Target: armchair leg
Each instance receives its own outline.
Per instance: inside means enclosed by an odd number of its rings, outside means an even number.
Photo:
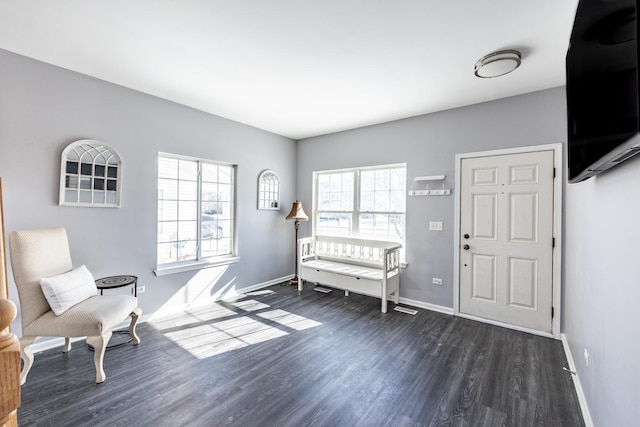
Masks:
[[[69,337],[65,337],[65,344],[63,350],[64,353],[66,353],[70,351],[71,349],[71,342]]]
[[[93,346],[94,350],[94,361],[96,372],[96,383],[102,383],[106,378],[106,376],[103,368],[103,364],[104,356],[107,344],[113,333],[109,330],[100,336],[87,336],[86,340],[87,344]]]
[[[134,345],[138,345],[140,343],[140,339],[136,331],[137,324],[142,311],[138,306],[130,315],[131,317],[131,322],[129,328],[129,333],[131,337],[134,344]]]
[[[33,352],[31,351],[30,347],[33,343],[37,337],[33,336],[24,336],[19,339],[21,351],[21,357],[23,364],[20,376],[21,385],[24,385],[26,382],[26,378],[32,366],[33,366],[34,358]]]

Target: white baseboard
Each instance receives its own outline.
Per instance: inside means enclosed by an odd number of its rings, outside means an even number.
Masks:
[[[139,320],[138,324],[145,323],[152,319],[158,319],[185,311],[189,309],[201,306],[223,300],[233,300],[247,293],[287,281],[293,278],[294,274],[282,277],[243,288],[239,290],[233,290],[223,295],[222,297],[201,299],[195,302],[172,307],[170,311],[165,311],[160,315],[156,315],[155,313],[143,314]],[[31,348],[33,353],[45,351],[58,347],[62,348],[64,344],[64,338],[57,337],[38,338]],[[130,321],[127,320],[122,322],[113,328],[115,330],[128,328]],[[85,341],[85,337],[75,337],[70,339],[72,343],[80,341]]]
[[[34,354],[40,352],[58,347],[62,348],[64,345],[65,339],[57,337],[55,338],[46,338],[48,339],[42,338],[38,338],[31,347],[31,350]],[[71,343],[75,343],[79,341],[85,341],[85,337],[75,337],[71,339]]]
[[[424,302],[406,298],[400,297],[399,300],[400,303],[420,308],[438,312],[445,314],[452,315],[454,314],[453,308],[442,306]]]
[[[569,366],[568,367],[571,371],[576,372],[572,377],[584,420],[586,427],[594,427],[593,421],[591,417],[586,398],[580,380],[579,375],[577,374],[576,366],[565,334],[561,333],[561,339],[567,360]]]

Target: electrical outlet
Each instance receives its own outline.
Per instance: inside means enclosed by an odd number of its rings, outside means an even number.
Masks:
[[[137,294],[140,294],[145,292],[145,287],[144,285],[142,286],[137,286]]]
[[[432,283],[435,285],[442,285],[443,283],[441,278],[432,278]]]
[[[429,224],[429,230],[432,231],[443,231],[443,222],[441,221],[430,221]]]
[[[589,366],[589,354],[587,348],[584,348],[584,354],[583,352],[586,367],[588,368]]]

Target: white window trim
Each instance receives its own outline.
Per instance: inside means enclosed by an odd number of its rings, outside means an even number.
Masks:
[[[190,161],[198,162],[198,189],[199,197],[198,201],[200,209],[202,203],[200,189],[202,184],[201,177],[201,164],[206,163],[232,167],[233,171],[232,189],[233,193],[231,207],[232,211],[231,216],[233,220],[232,231],[232,243],[231,254],[201,258],[201,253],[200,218],[198,221],[198,248],[197,255],[199,259],[180,262],[161,264],[156,264],[155,275],[160,276],[189,271],[197,270],[236,263],[240,260],[238,253],[238,239],[236,222],[237,186],[237,165],[213,160],[170,153],[164,152],[158,152],[158,158],[162,157]],[[156,252],[158,243],[156,230]],[[156,224],[158,224],[158,217],[156,217]],[[158,201],[158,196],[156,196],[156,204]]]
[[[404,215],[405,219],[405,241],[402,243],[406,250],[406,218],[407,216],[405,199],[405,212],[387,211],[366,211],[360,210],[360,171],[376,170],[405,169],[406,174],[407,165],[403,163],[381,165],[362,167],[358,167],[339,169],[314,171],[313,173],[312,228],[313,236],[317,235],[317,227],[318,223],[317,218],[319,213],[328,212],[352,213],[352,229],[357,229],[360,234],[359,221],[359,214]],[[345,172],[354,172],[354,183],[353,210],[349,211],[320,211],[317,206],[318,196],[318,189],[319,175],[339,173]],[[404,259],[401,264],[404,268],[408,265]],[[359,237],[357,234],[351,237]]]
[[[162,267],[158,267],[153,273],[157,276],[163,276],[178,273],[203,269],[233,264],[239,262],[240,258],[239,256],[231,256],[227,258],[218,257],[220,259],[213,259],[210,261],[201,261],[187,262],[180,264],[173,264]]]

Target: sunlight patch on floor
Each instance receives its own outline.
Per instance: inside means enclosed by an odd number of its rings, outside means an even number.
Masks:
[[[320,326],[322,323],[279,309],[273,309],[268,305],[254,299],[213,304],[190,310],[180,316],[176,315],[152,321],[153,326],[160,330],[165,330],[164,335],[197,358],[202,359],[288,335],[294,332]]]
[[[270,308],[270,306],[266,304],[253,300],[246,300],[230,303],[234,306],[245,311],[250,312],[266,309]]]
[[[203,325],[174,332],[167,332],[165,336],[200,359],[212,356],[287,335],[289,333],[254,320],[244,317],[212,324]]]
[[[213,310],[207,310],[205,311],[201,310],[190,313],[200,321],[208,321],[227,318],[231,317],[236,316],[236,312],[232,310],[225,307],[218,306]]]
[[[201,309],[195,310],[193,309],[179,315],[174,315],[151,321],[155,328],[162,330],[191,325],[198,323],[219,319],[228,318],[236,316],[236,312],[228,308],[215,304],[213,304],[205,310]]]

